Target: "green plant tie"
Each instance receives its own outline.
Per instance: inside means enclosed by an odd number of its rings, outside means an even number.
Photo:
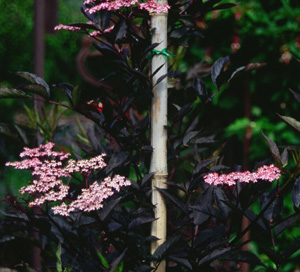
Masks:
[[[155,55],[160,55],[160,54],[164,56],[164,57],[166,60],[168,56],[171,57],[175,57],[175,55],[168,53],[166,48],[165,48],[161,50],[152,49],[151,53],[145,58],[150,59]]]

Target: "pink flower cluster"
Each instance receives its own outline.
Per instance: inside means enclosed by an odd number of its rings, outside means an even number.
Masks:
[[[40,145],[39,148],[25,148],[19,157],[29,157],[29,159],[25,159],[21,161],[11,162],[7,162],[5,166],[12,166],[18,169],[30,169],[34,178],[31,184],[20,189],[21,194],[27,193],[35,198],[29,205],[32,206],[38,206],[47,202],[64,201],[69,191],[69,186],[65,185],[61,179],[64,177],[71,177],[71,173],[80,173],[86,178],[93,170],[103,169],[106,165],[104,159],[105,153],[88,160],[69,160],[63,167],[63,163],[70,155],[70,153],[66,153],[53,151],[54,143],[49,143],[44,145]],[[119,191],[121,186],[128,186],[132,183],[121,176],[117,175],[112,179],[108,177],[100,184],[95,181],[88,189],[82,189],[82,194],[68,205],[63,202],[58,206],[52,208],[55,214],[59,214],[66,216],[75,211],[79,210],[87,212],[103,208],[103,200],[114,194],[114,190]]]
[[[78,210],[89,212],[95,210],[101,209],[103,206],[103,201],[114,194],[113,190],[119,191],[121,186],[128,186],[132,183],[128,180],[121,176],[117,175],[112,179],[109,177],[105,178],[100,185],[96,181],[87,189],[82,189],[82,194],[78,196],[77,200],[73,201],[69,206],[64,203],[63,202],[60,206],[52,207],[54,214],[59,214],[64,216],[68,216],[72,212]]]
[[[66,30],[74,32],[79,32],[81,29],[81,27],[72,26],[60,24],[56,26],[55,25],[54,30]]]
[[[150,0],[150,1],[143,3],[138,3],[138,7],[139,9],[143,9],[149,12],[150,13],[154,13],[158,14],[164,12],[168,12],[168,9],[170,9],[170,6],[166,4],[157,4],[154,0]]]
[[[125,7],[127,8],[136,5],[138,2],[138,0],[117,0],[113,1],[102,1],[98,4],[91,8],[85,9],[91,14],[92,14],[98,11],[103,10],[118,10],[121,8]]]
[[[257,172],[252,172],[252,173],[248,171],[242,172],[231,172],[233,173],[219,175],[218,173],[211,173],[205,176],[204,177],[204,181],[209,184],[212,185],[221,185],[225,184],[231,186],[236,185],[236,181],[248,183],[251,182],[255,183],[259,180],[262,180],[271,182],[280,178],[281,174],[279,168],[278,168],[272,164],[268,166],[266,165],[265,165],[259,168],[258,168]]]
[[[138,4],[138,8],[141,9],[147,10],[148,12],[155,13],[167,12],[170,7],[169,5],[165,4],[157,4],[155,1],[151,0],[147,1],[149,2],[142,3],[138,3],[138,0],[116,0],[112,1],[108,0],[101,1],[93,0],[86,0],[83,4],[88,4],[97,2],[96,5],[90,8],[89,8],[85,10],[91,14],[92,14],[98,11],[103,10],[119,10],[119,9],[124,7],[128,8]]]

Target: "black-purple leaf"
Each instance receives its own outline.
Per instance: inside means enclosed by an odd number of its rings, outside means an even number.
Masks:
[[[246,66],[242,66],[242,67],[237,68],[231,75],[229,79],[228,78],[227,82],[230,82],[237,73],[243,70],[245,70]]]
[[[157,85],[161,82],[166,78],[168,77],[168,74],[166,74],[161,76],[160,76],[157,81],[153,87]]]
[[[115,35],[115,43],[117,43],[125,37],[127,29],[126,19],[122,19],[118,21],[118,22],[111,33]]]
[[[181,108],[180,109],[174,116],[173,118],[174,122],[176,122],[182,119],[185,115],[191,111],[193,107],[193,103],[189,103],[185,105]]]
[[[289,227],[289,225],[294,224],[297,219],[299,216],[299,214],[295,213],[294,215],[290,216],[289,216],[284,220],[282,220],[282,222],[278,224],[275,230],[275,236],[278,236],[279,235]]]
[[[29,92],[39,95],[44,98],[46,99],[50,98],[49,97],[48,93],[44,86],[41,86],[43,85],[32,83],[34,84],[27,84],[23,86],[22,85],[22,89],[26,92]]]
[[[154,43],[152,44],[145,49],[143,53],[144,56],[148,55],[148,53],[152,51],[155,47],[156,47],[161,43]]]
[[[211,10],[217,10],[228,9],[234,7],[238,5],[238,3],[223,3],[225,4],[221,4],[212,8]]]
[[[128,228],[129,230],[135,228],[139,227],[143,224],[146,224],[154,221],[157,220],[152,217],[138,217],[134,219],[129,223]]]
[[[118,256],[120,257],[116,258],[111,264],[109,272],[110,270],[110,272],[114,272],[117,268],[120,263],[124,257],[127,250],[127,248]]]
[[[271,223],[279,217],[283,208],[283,194],[281,194],[274,199],[270,205],[269,205],[269,203],[274,197],[277,192],[278,192],[278,188],[276,187],[269,192],[270,193],[265,193],[265,194],[261,196],[261,209],[263,209],[268,205],[270,206],[266,209],[266,210],[263,215],[267,222]]]
[[[229,253],[232,249],[230,248],[220,248],[215,250],[211,253],[207,255],[199,261],[198,266],[200,266],[204,264],[209,262],[209,263],[217,259],[222,258]]]
[[[209,217],[210,216],[214,216],[215,214],[213,206],[212,189],[210,185],[202,195],[199,195],[194,205],[191,205],[188,207],[192,209],[192,213],[191,215],[193,219],[193,223],[196,225],[199,225],[206,221]]]
[[[81,11],[86,18],[90,21],[91,21],[96,24],[99,25],[99,19],[98,14],[97,12],[92,14],[91,14],[87,11],[86,11],[87,9],[92,7],[92,5],[86,5],[82,4],[81,9]]]
[[[61,83],[53,86],[60,89],[65,93],[65,94],[68,98],[72,105],[73,105],[72,93],[74,86],[68,83]]]
[[[17,72],[16,74],[21,77],[22,77],[31,82],[42,86],[44,87],[46,94],[45,96],[49,97],[50,95],[50,89],[47,83],[40,77],[34,74],[27,72]]]
[[[194,243],[194,247],[199,247],[201,244],[205,249],[207,245],[208,244],[213,241],[221,240],[225,232],[224,226],[214,226],[209,228],[208,228],[198,233]]]
[[[288,153],[287,148],[285,148],[280,157],[282,165],[285,166],[287,165],[288,161]]]
[[[136,271],[137,272],[149,272],[153,270],[153,267],[152,267],[148,265],[144,264],[140,266],[139,266]]]
[[[109,27],[112,13],[106,10],[101,10],[100,12],[101,24],[101,28],[103,31]]]
[[[300,249],[300,242],[296,240],[296,242],[294,244],[290,245],[289,246],[282,254],[282,257],[283,261],[288,259],[289,257]]]
[[[297,101],[299,104],[300,102],[300,94],[296,92],[291,89],[289,89],[290,91],[293,95]]]
[[[180,241],[181,237],[180,235],[176,235],[178,236],[173,236],[167,240],[157,248],[153,254],[153,256],[156,260],[160,261],[161,260],[167,255],[170,250],[174,249],[176,244]]]
[[[185,145],[192,139],[197,136],[200,132],[201,131],[192,131],[188,132],[184,137],[183,140],[183,145]]]
[[[186,214],[188,215],[189,214],[187,209],[184,203],[183,202],[177,195],[173,194],[168,190],[167,189],[163,189],[156,187],[156,188],[163,196],[169,200],[174,204]]]
[[[100,220],[103,221],[110,215],[114,208],[118,205],[122,198],[123,197],[119,197],[117,198],[112,200],[106,203],[105,204],[102,210],[101,209]]]
[[[277,143],[275,143],[270,139],[262,132],[261,132],[263,136],[267,142],[268,145],[272,155],[275,161],[275,162],[280,163],[281,163],[281,160],[279,150],[276,144]]]
[[[300,132],[300,122],[295,119],[291,117],[286,116],[282,116],[278,114],[278,115],[283,121],[289,125],[298,132]]]
[[[141,187],[145,186],[147,183],[151,182],[152,179],[155,173],[150,173],[146,174],[143,178],[141,182]]]
[[[293,187],[292,190],[291,194],[292,200],[294,207],[299,208],[300,204],[300,178],[298,178],[295,182]]]
[[[276,264],[277,264],[281,263],[282,259],[282,254],[273,250],[266,248],[264,248],[260,247],[260,250],[264,253]]]
[[[218,59],[213,65],[211,71],[211,77],[213,82],[215,86],[219,89],[219,87],[217,83],[217,79],[223,70],[225,66],[229,61],[229,56],[228,56]]]
[[[256,219],[257,215],[258,214],[256,214],[250,210],[246,210],[245,212],[244,210],[244,214],[250,221],[254,221]],[[256,225],[257,224],[264,230],[268,229],[267,228],[266,224],[265,223],[262,219],[260,219],[256,221]]]
[[[171,32],[169,37],[171,38],[178,39],[182,38],[188,31],[189,30],[185,27],[183,26],[179,28],[177,28],[172,31]]]
[[[215,186],[214,189],[214,191],[215,201],[219,211],[220,216],[221,214],[222,219],[226,219],[231,211],[231,208],[224,202],[228,202],[228,198],[226,196],[224,192],[221,188]]]
[[[206,88],[206,86],[204,82],[199,78],[195,76],[194,79],[193,84],[193,88],[200,99],[204,102],[208,101],[206,100],[211,100],[211,98]]]
[[[193,171],[193,175],[197,174],[202,170],[210,165],[219,159],[219,157],[215,157],[217,158],[204,160],[202,161],[197,163]]]
[[[248,263],[254,265],[265,266],[256,255],[248,251],[231,251],[230,254],[227,255],[223,258],[222,259],[233,261]]]
[[[30,96],[26,94],[26,93],[18,89],[5,87],[0,87],[0,99],[13,98],[26,98],[30,97]]]
[[[169,259],[176,262],[178,264],[180,264],[189,269],[192,270],[192,266],[190,262],[189,263],[188,259],[184,258],[182,258],[175,256],[171,255],[173,256],[168,256]]]

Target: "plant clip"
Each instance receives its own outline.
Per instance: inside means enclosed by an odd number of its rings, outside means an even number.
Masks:
[[[164,56],[164,57],[166,60],[168,56],[171,57],[175,57],[175,55],[168,53],[166,48],[162,49],[161,51],[154,49],[152,49],[151,53],[145,58],[150,59],[155,55],[160,55],[160,54]]]

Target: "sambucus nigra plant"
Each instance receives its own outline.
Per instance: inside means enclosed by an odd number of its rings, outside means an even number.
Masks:
[[[222,165],[222,147],[217,146],[216,135],[202,128],[203,122],[199,121],[203,108],[207,107],[224,82],[230,82],[235,75],[250,66],[224,71],[229,62],[229,56],[218,59],[211,68],[211,79],[217,90],[213,95],[199,75],[194,75],[189,80],[186,72],[174,70],[179,53],[178,46],[187,45],[191,37],[202,37],[197,24],[209,11],[234,7],[234,3],[223,3],[219,0],[197,1],[169,1],[169,6],[159,6],[155,2],[119,1],[106,2],[86,0],[81,9],[89,23],[74,23],[67,26],[60,25],[56,28],[85,33],[93,40],[92,45],[101,54],[101,68],[99,74],[99,92],[84,94],[85,89],[65,83],[50,87],[44,80],[30,73],[22,72],[16,73],[31,82],[13,89],[1,87],[0,98],[14,98],[35,99],[29,93],[39,94],[41,100],[71,109],[87,117],[95,123],[95,127],[85,133],[84,141],[73,140],[73,154],[87,162],[89,158],[106,152],[105,167],[87,169],[96,170],[86,175],[80,166],[77,172],[83,172],[84,183],[75,180],[80,178],[75,174],[72,182],[68,181],[69,191],[56,200],[70,202],[80,198],[80,190],[85,187],[99,186],[105,177],[120,174],[132,180],[131,185],[103,200],[103,209],[79,209],[77,205],[71,215],[65,206],[66,218],[55,215],[52,211],[47,195],[49,190],[35,190],[42,201],[38,211],[28,208],[31,198],[19,199],[12,196],[9,200],[16,212],[5,213],[6,219],[2,221],[3,234],[12,236],[38,228],[40,235],[39,246],[44,249],[49,245],[61,243],[63,267],[72,266],[72,271],[155,271],[161,261],[167,260],[167,271],[234,271],[244,262],[249,263],[254,267],[264,265],[254,253],[239,250],[247,241],[241,240],[246,232],[251,231],[251,240],[261,239],[267,241],[268,248],[260,248],[274,263],[278,271],[300,247],[298,239],[288,248],[279,255],[276,249],[276,239],[282,231],[292,225],[299,215],[299,193],[300,183],[298,177],[300,169],[298,149],[287,147],[281,155],[276,144],[264,135],[269,146],[276,166],[270,165],[270,159],[257,164],[257,172],[241,172],[219,175],[212,172],[227,172],[229,167]],[[150,61],[156,53],[170,59],[169,72],[159,80],[169,77],[168,142],[168,159],[169,175],[166,189],[158,189],[167,202],[168,212],[168,239],[150,255],[150,242],[158,238],[150,236],[150,225],[154,220],[150,196],[151,192],[150,182],[153,175],[149,170],[152,149],[149,138],[149,111],[152,92]],[[168,21],[169,43],[173,56],[166,50],[156,50],[158,44],[151,44],[150,12],[163,12],[170,8]],[[296,213],[287,215],[282,213],[284,197],[291,190]],[[52,92],[63,91],[69,104],[51,100]],[[57,260],[45,257],[48,250],[44,250],[44,264],[46,272]],[[294,155],[295,165],[292,169],[287,168],[288,149]],[[294,119],[282,116],[283,120],[298,130],[300,125]],[[248,227],[241,231],[241,220],[244,215],[250,220]],[[254,213],[251,207],[259,202],[261,207],[259,214]],[[59,193],[55,180],[51,187],[53,194]],[[37,179],[35,186],[26,188],[38,188],[43,185]],[[63,170],[73,168],[70,162]],[[34,192],[23,187],[22,192]],[[272,184],[261,180],[277,181]],[[69,177],[71,172],[67,171],[65,177]],[[294,92],[295,98],[299,100],[298,94]],[[79,166],[73,160],[73,167]]]

